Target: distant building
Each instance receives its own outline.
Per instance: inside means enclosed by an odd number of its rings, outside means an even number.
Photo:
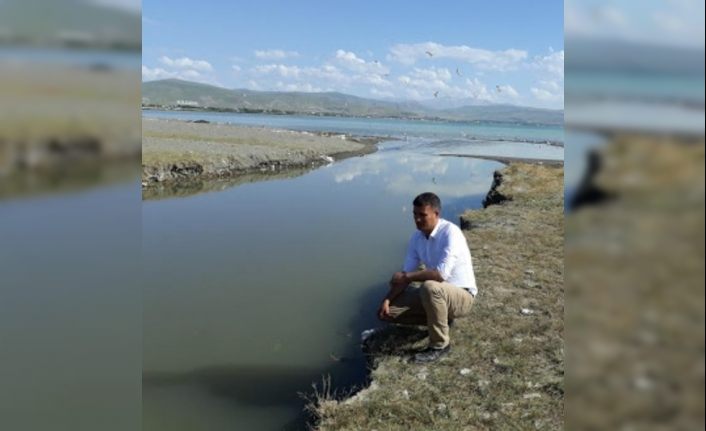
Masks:
[[[183,100],[177,100],[176,104],[180,107],[199,107],[200,105],[197,101]]]

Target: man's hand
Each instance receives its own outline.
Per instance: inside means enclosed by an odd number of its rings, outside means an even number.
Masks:
[[[392,277],[390,281],[390,286],[397,286],[410,284],[406,273],[404,272],[395,272]]]
[[[380,306],[378,312],[378,317],[381,319],[385,319],[390,317],[390,312],[389,308],[390,304],[390,300],[389,299],[385,299]]]

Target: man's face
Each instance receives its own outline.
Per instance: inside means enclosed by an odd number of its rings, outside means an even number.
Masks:
[[[432,232],[436,225],[439,219],[439,211],[428,205],[427,205],[425,206],[414,206],[413,211],[414,219],[417,229],[421,231],[426,235],[428,235]]]

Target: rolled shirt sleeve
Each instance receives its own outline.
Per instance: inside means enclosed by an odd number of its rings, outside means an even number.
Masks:
[[[435,269],[439,272],[441,278],[445,281],[449,280],[459,258],[456,252],[459,249],[457,244],[458,240],[454,235],[450,235],[447,242],[443,246],[438,265]]]

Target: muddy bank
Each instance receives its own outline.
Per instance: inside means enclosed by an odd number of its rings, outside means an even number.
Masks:
[[[460,221],[471,250],[479,291],[471,316],[456,321],[451,329],[452,349],[450,355],[436,363],[425,365],[412,364],[406,361],[410,351],[424,346],[427,342],[425,327],[415,331],[389,327],[366,342],[371,364],[371,385],[351,398],[343,399],[319,394],[318,402],[312,407],[318,417],[318,430],[363,429],[407,430],[412,429],[503,429],[511,427],[526,429],[561,429],[563,424],[564,376],[563,202],[563,168],[534,164],[514,163],[497,172],[491,194],[495,196],[485,209],[469,211],[463,214]]]
[[[249,174],[274,174],[293,169],[309,169],[345,158],[365,155],[376,151],[376,144],[384,138],[373,137],[354,137],[339,135],[207,123],[170,120],[143,119],[142,176],[143,188],[155,187],[160,184],[228,178]]]

